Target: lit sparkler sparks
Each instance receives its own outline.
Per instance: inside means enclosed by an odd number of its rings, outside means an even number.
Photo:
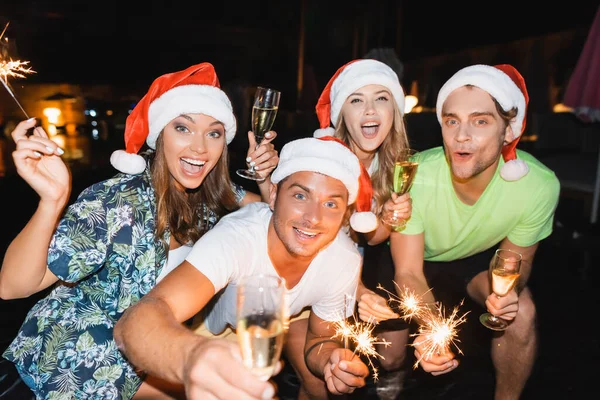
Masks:
[[[377,351],[375,346],[378,345],[390,346],[391,342],[384,340],[372,335],[375,325],[369,322],[364,322],[356,321],[356,317],[352,316],[353,322],[352,323],[347,319],[343,319],[333,322],[335,329],[335,333],[331,338],[338,338],[343,340],[346,348],[348,341],[353,342],[354,350],[352,357],[357,353],[365,356],[367,362],[371,368],[374,381],[378,381],[378,370],[373,362],[373,358],[383,358]]]
[[[466,312],[462,316],[458,316],[459,307],[463,304],[463,300],[459,305],[454,308],[450,316],[446,318],[445,312],[441,303],[436,306],[435,311],[426,306],[427,313],[422,316],[423,323],[420,326],[418,332],[410,336],[420,336],[425,339],[420,342],[411,344],[414,346],[419,345],[423,345],[420,358],[414,363],[414,368],[417,368],[422,359],[428,359],[435,355],[443,354],[449,351],[452,346],[456,348],[459,354],[463,354],[457,343],[461,341],[457,337],[457,327],[466,321],[466,316],[470,311]]]
[[[11,96],[27,118],[30,118],[16,97],[8,82],[8,77],[21,78],[25,78],[26,74],[36,73],[29,66],[29,61],[14,60],[10,59],[6,60],[2,54],[0,51],[0,80],[7,91]],[[9,23],[8,22],[0,35],[0,41],[1,41],[8,27]]]
[[[384,288],[380,283],[377,288],[384,291],[389,295],[388,304],[392,307],[397,308],[401,313],[401,317],[407,321],[409,321],[413,318],[418,317],[422,317],[427,311],[427,303],[423,302],[422,297],[417,295],[410,289],[404,286],[401,289],[396,282],[393,282],[398,289],[400,295],[397,295]]]

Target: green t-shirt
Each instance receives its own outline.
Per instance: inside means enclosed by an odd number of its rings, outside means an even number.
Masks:
[[[518,158],[524,160],[529,166],[530,172],[518,181],[512,182],[504,181],[497,172],[482,195],[474,205],[463,204],[456,195],[451,180],[451,173],[445,157],[443,147],[437,147],[432,149],[422,152],[417,173],[410,192],[413,203],[412,215],[402,233],[407,234],[415,234],[424,233],[425,249],[424,259],[428,261],[448,261],[460,259],[479,253],[495,245],[506,237],[517,246],[527,247],[551,235],[554,215],[558,201],[560,190],[560,183],[552,171],[527,152],[517,150]],[[498,168],[505,164],[501,158]]]

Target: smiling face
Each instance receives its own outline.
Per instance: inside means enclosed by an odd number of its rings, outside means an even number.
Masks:
[[[375,153],[390,131],[393,125],[395,103],[392,95],[389,89],[381,85],[368,85],[360,88],[347,97],[341,109],[341,114],[351,138],[353,148],[359,159],[363,159],[365,155]]]
[[[169,171],[175,182],[177,188],[181,190],[198,188],[220,159],[225,145],[225,129],[223,124],[212,117],[202,114],[184,114],[170,121],[163,130],[163,148]]]
[[[270,204],[273,211],[272,224],[277,237],[269,237],[278,243],[274,248],[287,251],[291,255],[297,257],[312,258],[323,248],[333,241],[341,228],[347,210],[348,190],[342,182],[334,178],[319,173],[302,171],[294,173],[280,182],[276,191],[272,191]]]
[[[505,139],[512,141],[513,137],[511,127],[500,117],[492,97],[485,91],[475,86],[463,86],[450,93],[443,105],[441,126],[446,157],[449,162],[454,181],[465,182],[480,177],[491,179],[496,170],[498,164]]]

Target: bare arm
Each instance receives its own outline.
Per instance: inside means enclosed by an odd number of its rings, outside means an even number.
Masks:
[[[114,335],[117,345],[127,356],[132,363],[153,375],[175,382],[184,382],[184,365],[188,354],[197,346],[207,339],[197,335],[181,324],[201,310],[214,294],[214,287],[205,275],[200,272],[188,262],[184,262],[171,272],[154,288],[137,303],[126,311],[115,326]]]
[[[188,262],[184,262],[171,272],[153,289],[136,304],[127,310],[115,326],[114,335],[117,345],[134,365],[141,368],[150,374],[173,382],[184,383],[188,399],[264,399],[273,397],[274,389],[268,382],[263,382],[255,376],[242,363],[238,343],[224,339],[212,339],[198,335],[181,324],[202,309],[214,294],[214,287],[208,279]]]
[[[423,269],[424,267],[424,234],[409,235],[393,232],[390,236],[390,248],[395,269],[395,282],[400,288],[405,287],[411,290],[418,296],[422,296],[422,300],[428,303],[433,303],[435,299],[426,280]]]
[[[40,196],[38,207],[30,220],[9,246],[5,254],[0,274],[0,297],[4,299],[23,298],[42,290],[59,280],[47,267],[47,256],[50,243],[58,221],[69,198],[71,187],[71,176],[65,164],[59,156],[62,152],[54,142],[49,139],[41,127],[36,128],[36,134],[27,138],[26,131],[35,125],[35,119],[19,123],[11,135],[17,146],[12,155],[19,174]]]

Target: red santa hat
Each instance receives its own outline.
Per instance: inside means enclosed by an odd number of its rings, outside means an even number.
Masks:
[[[138,174],[144,171],[146,164],[144,158],[137,154],[145,142],[151,149],[155,149],[156,141],[163,128],[173,119],[183,114],[201,113],[213,117],[224,124],[226,135],[226,141],[229,145],[236,133],[236,121],[230,100],[220,87],[218,78],[212,64],[208,63],[201,63],[189,67],[184,70],[163,75],[154,80],[147,93],[137,104],[126,120],[125,134],[124,134],[126,150],[117,150],[111,155],[110,162],[119,171],[130,174]]]
[[[529,98],[524,79],[521,75],[513,66],[506,64],[492,66],[484,65],[475,65],[463,68],[453,75],[441,88],[437,100],[436,109],[438,120],[441,125],[442,119],[442,108],[445,101],[452,91],[466,85],[473,85],[488,92],[500,105],[506,111],[516,108],[518,113],[510,124],[516,139],[503,147],[502,154],[505,162],[500,171],[501,177],[507,181],[517,181],[529,172],[529,168],[525,161],[517,159],[516,146],[526,126],[526,115]]]
[[[377,60],[369,59],[358,59],[351,61],[339,68],[330,80],[324,89],[316,105],[316,113],[321,127],[314,132],[314,137],[333,136],[335,129],[330,127],[330,123],[335,127],[337,123],[342,106],[347,98],[358,89],[367,85],[375,84],[383,86],[390,90],[403,116],[404,110],[405,97],[403,89],[400,84],[397,74],[386,64]]]
[[[376,229],[378,224],[377,217],[371,211],[373,192],[371,181],[368,173],[355,154],[340,140],[331,136],[319,138],[303,138],[288,142],[281,149],[278,165],[271,175],[271,181],[276,184],[295,172],[306,171],[321,173],[341,181],[346,187],[348,191],[348,205],[355,203],[355,211],[350,219],[350,225],[356,232],[370,232]]]

